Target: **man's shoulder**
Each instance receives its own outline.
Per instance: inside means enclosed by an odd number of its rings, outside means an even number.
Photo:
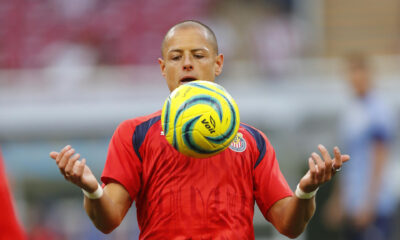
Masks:
[[[266,138],[265,134],[262,131],[251,125],[242,122],[240,123],[239,132],[244,132],[253,136],[254,137],[258,136],[258,135],[262,136]]]
[[[251,145],[258,148],[258,149],[262,149],[270,145],[269,139],[268,138],[265,133],[255,127],[251,125],[247,124],[241,122],[238,133],[238,137],[240,138],[241,137],[245,139],[246,140],[250,140],[249,143]]]

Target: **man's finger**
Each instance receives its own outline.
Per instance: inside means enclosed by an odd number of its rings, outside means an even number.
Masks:
[[[310,176],[313,180],[315,178],[317,171],[314,160],[310,157],[308,160],[309,168],[310,172]]]
[[[72,148],[66,152],[58,163],[59,168],[63,175],[64,173],[65,175],[65,167],[67,164],[70,158],[75,152],[76,151]]]
[[[59,154],[58,152],[53,151],[49,153],[50,157],[55,160],[56,160],[56,159]]]
[[[332,159],[327,149],[321,144],[319,144],[318,147],[325,162],[330,161],[328,162],[332,162]]]
[[[332,170],[332,162],[333,162],[331,157],[327,149],[321,144],[320,143],[318,147],[323,157],[325,165],[325,173],[323,181],[329,180],[331,176]]]
[[[78,153],[76,154],[70,158],[66,166],[65,167],[65,173],[68,173],[70,175],[74,175],[73,168],[74,165],[76,161],[80,158],[80,154]]]
[[[68,145],[64,147],[60,152],[56,158],[56,163],[58,164],[61,160],[63,156],[66,151],[70,150],[71,146],[69,145]]]
[[[83,176],[84,170],[86,164],[86,160],[87,159],[83,158],[77,168],[77,170],[76,175],[80,177]]]
[[[340,149],[338,147],[334,147],[334,155],[335,157],[333,165],[335,169],[337,169],[341,168],[342,164],[342,159]]]
[[[311,154],[312,159],[315,161],[318,167],[316,177],[319,182],[323,180],[325,173],[325,165],[324,163],[318,154],[314,152],[314,153]]]
[[[346,154],[345,155],[341,155],[341,158],[343,163],[348,161],[349,159],[350,161],[350,156]]]

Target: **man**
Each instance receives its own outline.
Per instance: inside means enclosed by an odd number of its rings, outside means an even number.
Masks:
[[[332,160],[327,150],[320,144],[319,148],[323,158],[314,152],[309,159],[309,171],[301,180],[294,196],[279,169],[274,150],[265,136],[253,127],[242,125],[239,130],[243,142],[247,147],[243,150],[229,148],[215,156],[202,160],[185,157],[172,148],[161,134],[160,111],[150,115],[125,121],[116,129],[110,144],[106,165],[101,179],[105,185],[103,191],[84,160],[79,161],[80,156],[68,145],[59,152],[51,152],[50,156],[54,159],[65,178],[83,189],[85,194],[84,205],[89,216],[98,229],[107,234],[120,224],[133,201],[136,202],[138,221],[141,232],[140,239],[254,239],[253,221],[254,203],[255,200],[266,218],[283,234],[290,237],[296,237],[302,233],[315,210],[314,193],[322,183],[330,180],[336,169],[340,169],[342,163],[348,160],[349,156],[341,154],[338,148],[334,148],[335,156]],[[224,57],[218,51],[218,45],[214,33],[206,26],[196,21],[185,21],[174,26],[167,33],[162,44],[162,57],[159,61],[162,74],[165,78],[170,91],[187,82],[197,79],[213,81],[222,71]]]
[[[354,93],[354,98],[346,106],[340,122],[340,130],[344,146],[352,157],[352,161],[343,172],[339,182],[327,206],[327,221],[331,227],[345,222],[345,239],[354,240],[372,239],[376,240],[389,239],[397,203],[392,188],[393,183],[387,170],[390,168],[389,155],[395,132],[394,121],[392,113],[373,88],[370,69],[366,56],[360,53],[354,53],[346,59],[348,78],[349,83]]]
[[[0,229],[0,240],[9,240],[7,239],[19,240],[26,239],[25,234],[18,221],[14,210],[14,206],[12,196],[9,188],[4,165],[1,152],[0,150],[0,204],[1,208]]]

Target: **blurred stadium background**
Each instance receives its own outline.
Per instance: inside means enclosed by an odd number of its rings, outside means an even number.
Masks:
[[[135,210],[131,210],[121,226],[110,235],[103,235],[94,228],[82,209],[82,194],[79,189],[64,181],[54,163],[48,156],[49,152],[70,144],[85,157],[96,176],[100,177],[106,157],[108,142],[115,128],[122,120],[151,113],[161,108],[168,91],[157,64],[162,38],[169,27],[181,20],[196,19],[205,22],[214,30],[225,58],[224,72],[218,81],[235,97],[244,121],[264,131],[275,146],[282,170],[293,189],[305,170],[307,157],[320,142],[331,148],[338,143],[337,119],[351,92],[348,86],[343,66],[343,56],[352,51],[363,51],[371,56],[377,88],[392,106],[396,115],[400,118],[400,0],[373,1],[369,0],[164,0],[2,0],[0,6],[0,143],[20,220],[32,239],[137,239],[138,233]],[[307,230],[299,239],[334,239],[335,233],[326,229],[319,217],[324,201],[329,193],[330,184],[321,189],[317,199],[319,203],[317,213]],[[256,239],[283,239],[257,211],[255,215]],[[391,169],[400,195],[400,159],[393,158]],[[398,146],[393,156],[399,156]]]

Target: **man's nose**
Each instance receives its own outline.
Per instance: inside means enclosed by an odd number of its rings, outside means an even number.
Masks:
[[[187,57],[184,59],[183,70],[184,70],[188,71],[193,70],[193,64],[191,59],[189,58],[191,57]]]

